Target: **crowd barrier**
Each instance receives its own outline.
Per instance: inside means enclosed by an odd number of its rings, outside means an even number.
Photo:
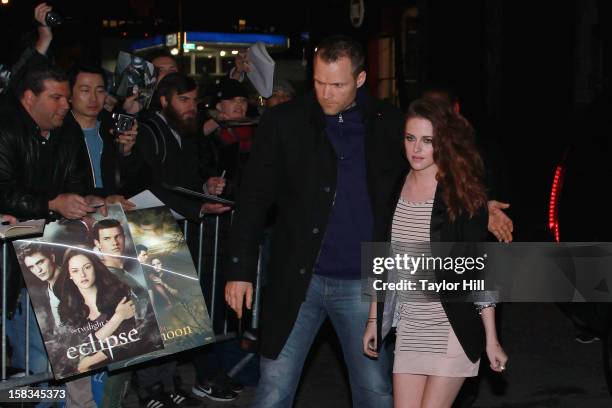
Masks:
[[[229,331],[228,320],[236,316],[226,307],[223,299],[217,299],[217,293],[224,282],[219,276],[220,264],[220,237],[221,217],[230,217],[230,223],[232,214],[225,215],[207,216],[198,225],[187,221],[179,221],[185,239],[195,260],[196,270],[201,283],[206,271],[206,248],[209,243],[205,237],[209,228],[213,227],[212,238],[212,257],[210,265],[211,282],[209,294],[205,289],[204,297],[207,301],[210,318],[215,328],[214,322],[222,319],[221,330],[215,330],[215,342],[237,338],[237,331]],[[30,373],[30,341],[29,330],[31,324],[36,324],[31,308],[27,308],[25,323],[25,357],[25,371],[17,376],[8,376],[9,359],[8,354],[8,341],[6,328],[9,291],[17,289],[7,287],[12,266],[10,258],[13,247],[11,240],[3,240],[2,245],[2,290],[1,353],[2,359],[0,391],[45,381],[52,379],[53,375],[49,365],[46,372],[38,373]],[[251,328],[256,330],[258,325],[258,307],[260,300],[259,287],[261,267],[261,249],[257,272],[257,279]],[[230,371],[230,375],[237,373],[255,354],[249,354]],[[220,300],[223,307],[218,306]],[[29,295],[26,300],[29,305]],[[194,240],[193,234],[197,234]]]

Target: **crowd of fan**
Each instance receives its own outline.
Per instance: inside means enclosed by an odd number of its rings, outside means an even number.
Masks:
[[[76,63],[67,73],[59,69],[47,55],[53,36],[51,28],[46,25],[45,17],[52,7],[44,3],[36,7],[33,18],[39,23],[37,43],[26,50],[12,68],[10,85],[2,92],[0,104],[0,215],[5,223],[44,218],[51,221],[63,218],[76,220],[96,211],[99,206],[120,203],[127,211],[135,206],[128,199],[143,190],[149,190],[168,206],[188,220],[197,221],[207,214],[224,214],[231,208],[222,204],[206,203],[180,195],[165,187],[171,185],[233,198],[237,190],[252,143],[256,120],[243,125],[249,111],[247,88],[243,82],[250,63],[242,53],[237,57],[235,68],[215,85],[212,109],[206,109],[200,101],[201,91],[193,78],[181,72],[175,58],[163,49],[143,57],[155,66],[156,76],[155,92],[148,107],[139,103],[138,91],[122,100],[108,92],[107,77],[103,69],[85,61]],[[176,362],[172,361],[136,370],[134,376],[141,402],[145,407],[161,403],[171,406],[199,406],[200,402],[177,386]],[[193,389],[194,394],[223,401],[234,399],[242,387],[226,377],[213,379],[200,377]],[[71,406],[86,406],[93,401],[90,390],[81,379],[66,383]],[[14,272],[10,277],[8,307],[12,320],[20,321],[22,315],[15,311],[25,292]],[[264,108],[287,101],[292,97],[293,89],[288,82],[279,81]],[[118,122],[118,114],[134,117],[129,128],[122,128]],[[11,340],[19,341],[17,333],[8,333]]]

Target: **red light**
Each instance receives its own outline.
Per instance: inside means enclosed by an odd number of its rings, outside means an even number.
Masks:
[[[125,37],[126,35],[127,37],[127,32],[122,32],[121,35]]]
[[[560,242],[559,223],[558,217],[558,213],[559,199],[562,187],[562,181],[564,169],[561,165],[556,167],[554,176],[550,195],[549,208],[549,228],[554,237],[556,242]]]

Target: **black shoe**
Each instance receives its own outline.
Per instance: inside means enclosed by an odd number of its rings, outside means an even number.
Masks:
[[[169,399],[173,402],[176,406],[185,408],[190,407],[204,407],[201,401],[185,392],[179,390],[173,393],[167,394]]]
[[[244,386],[231,377],[225,373],[222,373],[214,378],[214,382],[224,387],[229,389],[235,393],[238,394],[244,390]]]
[[[151,398],[140,399],[140,407],[145,408],[174,408],[179,407],[174,402],[165,395],[159,394],[149,397]]]
[[[227,387],[220,385],[213,381],[208,380],[201,384],[195,384],[192,389],[192,393],[196,396],[202,398],[208,398],[212,400],[221,402],[234,400],[236,398],[237,394]]]
[[[575,338],[576,341],[583,344],[589,344],[600,340],[598,337],[588,332],[580,332]]]

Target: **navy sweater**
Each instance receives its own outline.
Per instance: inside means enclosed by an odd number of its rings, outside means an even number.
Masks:
[[[337,159],[337,184],[334,202],[314,273],[336,279],[360,279],[361,243],[371,241],[373,230],[373,216],[366,183],[365,152],[364,148],[365,128],[358,108],[354,107],[336,116],[326,116],[326,126],[325,131],[334,149]]]

